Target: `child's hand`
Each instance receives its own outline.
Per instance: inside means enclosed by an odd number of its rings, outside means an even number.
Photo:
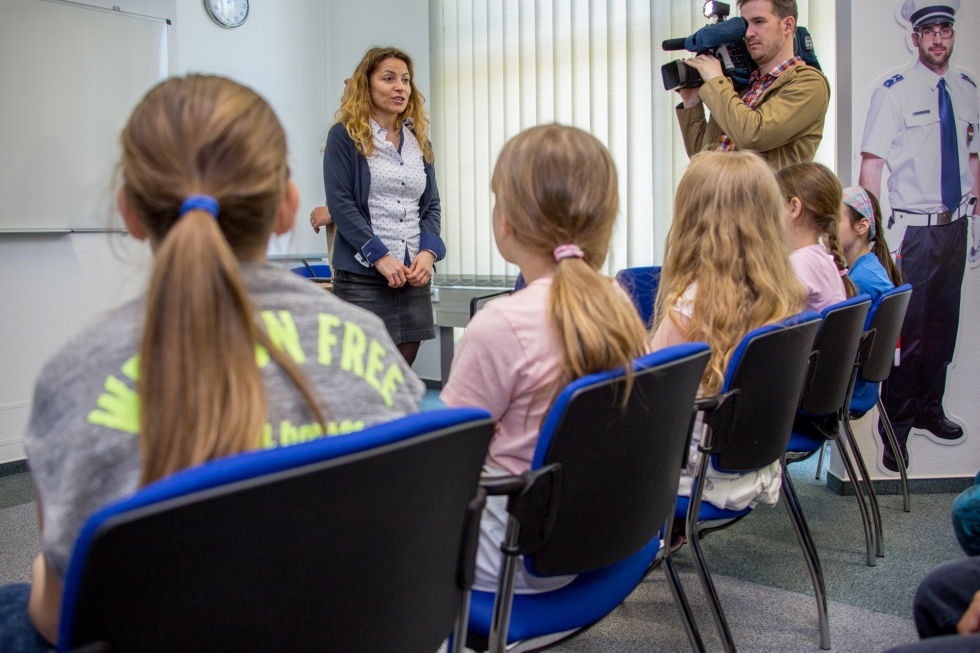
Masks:
[[[316,233],[320,233],[320,227],[333,223],[329,210],[327,206],[320,206],[322,207],[317,207],[311,212],[310,217],[311,225]]]

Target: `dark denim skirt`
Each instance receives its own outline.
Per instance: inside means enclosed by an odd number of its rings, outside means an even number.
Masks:
[[[372,269],[370,275],[357,274],[342,270],[333,270],[333,283],[334,295],[343,300],[372,312],[382,319],[393,341],[397,344],[431,339],[435,338],[435,328],[431,300],[431,281],[422,287],[413,287],[407,284],[400,288],[390,288],[384,276]]]

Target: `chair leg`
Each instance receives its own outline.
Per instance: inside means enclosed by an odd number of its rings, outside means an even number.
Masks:
[[[822,446],[821,444],[819,455],[817,467],[815,475],[815,480],[820,480],[823,465],[824,457],[827,445],[825,442]]]
[[[856,471],[845,443],[842,438],[838,438],[839,448],[839,452],[846,471],[852,482],[859,507],[866,545],[867,555],[867,566],[876,566],[876,559],[873,541],[871,533],[872,529],[867,507],[864,501],[864,491],[858,479]]]
[[[789,478],[785,461],[780,461],[783,468],[783,479],[789,479],[789,482],[784,484],[787,495],[790,500],[790,505],[801,518],[796,522],[801,528],[804,540],[808,547],[822,583],[823,583],[823,574],[814,540],[803,515],[802,505],[797,494],[791,478]]]
[[[911,508],[906,464],[903,457],[900,453],[900,448],[889,417],[879,396],[877,403],[879,418],[883,424],[891,447],[896,459],[900,474],[903,498],[903,508],[904,512],[910,512]]]
[[[707,469],[709,462],[708,457],[702,453],[699,461],[697,479],[694,485],[694,490],[689,502],[686,524],[686,537],[693,553],[692,557],[724,649],[725,653],[737,653],[733,637],[721,606],[719,598],[708,570],[700,544],[698,528],[698,519]]]
[[[844,423],[844,431],[861,476],[861,480],[864,484],[869,503],[874,530],[877,557],[884,557],[884,549],[883,532],[880,509],[875,491],[866,464],[855,439],[850,425],[849,416],[845,416]]]
[[[705,653],[705,648],[677,572],[672,560],[670,550],[670,539],[674,515],[672,511],[667,517],[661,529],[661,540],[664,545],[659,556],[662,561],[663,569],[669,585],[674,602],[680,613],[682,620],[693,653]]]
[[[507,645],[509,630],[509,623],[513,605],[514,589],[518,556],[502,554],[502,565],[494,602],[490,631],[488,639],[488,653],[505,653]],[[519,536],[520,524],[511,516],[508,521],[505,542],[511,548],[516,546]]]
[[[678,575],[668,551],[663,559],[663,568],[675,603],[680,613],[685,630],[692,650],[696,653],[705,653],[705,648]]]
[[[831,650],[830,630],[825,587],[822,571],[814,544],[790,479],[784,461],[781,461],[784,475],[781,492],[786,509],[789,515],[807,564],[814,590],[817,604],[820,641],[820,645],[823,650]]]
[[[468,631],[468,624],[471,599],[471,591],[466,589],[463,593],[463,597],[455,626],[449,651],[452,653],[463,653]]]

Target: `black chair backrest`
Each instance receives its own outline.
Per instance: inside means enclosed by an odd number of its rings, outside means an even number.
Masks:
[[[862,378],[871,382],[882,382],[888,378],[894,361],[894,352],[900,336],[907,308],[911,297],[912,289],[903,285],[883,296],[877,310],[872,318],[868,331],[874,331],[874,340],[868,358],[860,370]]]
[[[476,494],[480,472],[494,427],[490,419],[445,429],[381,447],[168,500],[119,515],[107,521],[93,539],[78,592],[70,646],[109,640],[114,651],[140,653],[275,651],[435,651],[451,631],[462,599],[457,576],[467,506]]]
[[[833,415],[845,404],[850,379],[853,374],[859,346],[864,332],[864,324],[871,305],[870,296],[861,295],[822,311],[823,320],[814,342],[809,371],[807,375],[800,404],[801,410],[811,415]]]
[[[715,453],[714,466],[721,471],[739,472],[761,469],[776,461],[786,452],[802,390],[812,346],[821,322],[817,313],[804,314],[795,324],[761,328],[746,336],[729,365],[730,371],[724,387],[724,392],[739,391],[734,398],[734,418],[727,430],[713,430],[711,450]]]
[[[573,391],[552,435],[542,464],[562,463],[560,500],[553,529],[540,550],[525,559],[529,568],[539,575],[572,574],[605,567],[631,556],[655,537],[668,515],[673,512],[681,468],[686,461],[694,399],[710,354],[705,345],[699,343],[672,349],[683,353],[669,362],[636,372],[627,407],[621,408],[625,382],[621,376]]]

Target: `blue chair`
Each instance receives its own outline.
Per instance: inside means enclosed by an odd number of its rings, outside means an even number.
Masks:
[[[839,438],[839,425],[844,408],[848,404],[861,344],[864,337],[864,323],[872,301],[870,295],[862,294],[821,311],[822,323],[814,343],[795,422],[786,455],[781,462],[783,477],[781,492],[785,506],[793,521],[797,537],[806,558],[818,603],[818,612],[821,628],[821,648],[830,649],[830,638],[824,577],[815,544],[803,515],[802,507],[786,464],[806,459],[822,449],[826,441]],[[869,561],[873,564],[875,559],[871,544],[869,524],[863,503],[859,502],[862,512]],[[842,453],[849,468],[853,468],[845,448]]]
[[[517,278],[513,289],[502,290],[479,296],[470,298],[470,320],[474,317],[476,312],[482,307],[484,303],[490,299],[501,296],[512,294],[526,287],[526,283],[524,279],[523,274],[519,274]]]
[[[472,591],[467,647],[499,653],[519,641],[521,650],[537,649],[569,637],[603,618],[625,599],[656,564],[661,560],[693,648],[701,652],[704,648],[669,556],[669,547],[661,547],[659,531],[672,514],[682,463],[686,461],[695,396],[710,352],[702,342],[660,350],[635,361],[632,392],[623,407],[624,378],[622,369],[583,377],[570,384],[557,396],[543,424],[530,471],[521,476],[485,480],[480,484],[491,495],[509,495],[509,522],[497,592]],[[568,586],[546,593],[514,595],[514,572],[520,563],[534,576],[578,575]],[[462,637],[455,638],[456,650],[461,650]]]
[[[628,268],[619,271],[616,276],[617,280],[630,296],[640,316],[647,328],[651,328],[654,315],[656,297],[660,282],[661,266]]]
[[[786,452],[815,337],[821,323],[820,315],[814,312],[806,312],[779,323],[753,330],[744,337],[731,356],[720,394],[697,400],[696,407],[703,412],[703,430],[692,497],[678,497],[674,518],[685,520],[687,540],[691,547],[695,566],[726,653],[735,653],[736,647],[700,546],[700,539],[709,532],[730,526],[749,514],[753,508],[738,510],[721,509],[701,501],[709,464],[719,471],[734,472],[756,471],[781,460]],[[812,574],[819,612],[823,605],[816,580]],[[795,528],[801,528],[797,520],[803,520],[803,514],[793,515]],[[806,546],[803,554],[810,560]],[[822,618],[821,632],[826,626]]]
[[[488,412],[469,408],[421,413],[346,435],[221,459],[174,474],[96,512],[85,524],[75,547],[64,584],[58,650],[81,649],[125,653],[279,651],[328,651],[435,650],[451,631],[472,576],[481,502],[477,501],[479,477],[494,426]]]
[[[332,277],[330,266],[325,264],[310,264],[304,259],[302,259],[303,267],[292,268],[291,271],[300,276],[311,280],[315,282],[323,282],[330,281]]]
[[[885,433],[894,454],[900,474],[903,497],[903,510],[908,513],[911,509],[906,466],[889,417],[879,394],[879,384],[888,378],[894,362],[894,353],[898,344],[912,290],[911,284],[904,284],[881,295],[874,303],[869,313],[865,328],[869,338],[869,349],[864,359],[860,361],[853,398],[844,418],[845,429],[850,434],[850,420],[859,418],[877,405],[879,419],[884,427]],[[880,514],[873,488],[863,459],[859,451],[856,456],[859,468],[864,476],[866,489],[872,498],[871,505],[875,513],[875,523],[879,533],[881,529]]]

